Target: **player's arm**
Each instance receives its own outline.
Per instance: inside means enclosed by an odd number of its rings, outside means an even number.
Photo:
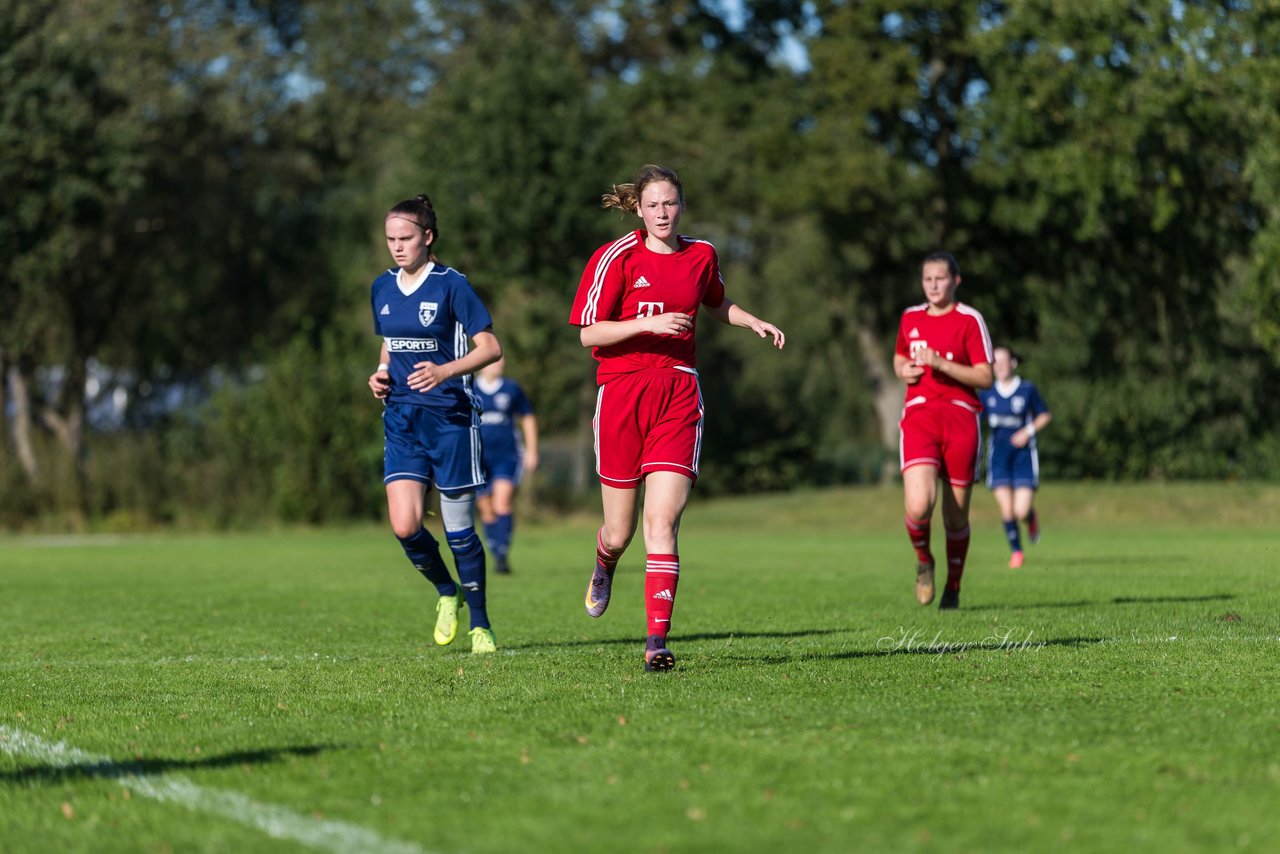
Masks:
[[[390,392],[391,381],[389,370],[389,352],[384,339],[380,348],[379,363],[374,373],[370,375],[368,382],[375,398],[382,399],[386,398]]]
[[[521,416],[521,426],[524,442],[523,467],[526,473],[534,472],[538,466],[538,429],[536,417],[532,412]]]
[[[944,357],[934,349],[929,348],[920,355],[921,363],[957,382],[975,389],[985,389],[991,387],[994,380],[992,364],[988,362],[971,365],[962,365]]]
[[[758,318],[745,310],[726,296],[717,307],[707,307],[708,313],[717,320],[728,325],[747,328],[754,332],[761,338],[772,336],[774,346],[781,350],[785,344],[785,336],[783,332],[772,324]]]
[[[473,373],[481,368],[498,360],[502,355],[502,348],[491,326],[473,336],[474,347],[465,356],[443,364],[437,364],[425,361],[416,363],[414,372],[408,376],[408,387],[420,392],[425,392],[452,378]]]
[[[1040,413],[1027,425],[1015,432],[1010,438],[1010,443],[1019,448],[1025,447],[1034,436],[1050,423],[1053,415],[1047,410]]]
[[[660,314],[621,321],[602,320],[580,328],[580,340],[583,347],[595,347],[608,346],[622,342],[646,332],[658,335],[679,335],[690,333],[693,328],[693,317],[677,311]]]

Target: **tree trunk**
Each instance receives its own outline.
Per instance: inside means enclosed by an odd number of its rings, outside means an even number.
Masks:
[[[893,478],[898,474],[899,440],[899,424],[904,393],[902,383],[898,381],[883,356],[879,335],[866,319],[857,321],[856,332],[865,374],[871,386],[875,411],[881,440],[886,453],[880,477],[882,483]]]
[[[63,387],[58,397],[59,406],[44,406],[41,412],[41,421],[55,434],[72,464],[73,509],[79,513],[82,519],[87,516],[87,474],[84,447],[85,391],[87,376],[87,364],[82,358],[69,362]]]
[[[0,453],[6,453],[10,447],[10,431],[8,413],[9,409],[8,405],[9,397],[8,389],[9,357],[6,350],[0,347]]]
[[[33,413],[31,404],[29,379],[31,366],[21,359],[8,368],[8,377],[14,403],[13,436],[14,449],[22,469],[33,486],[42,486],[42,472],[34,450],[32,435],[33,425]]]

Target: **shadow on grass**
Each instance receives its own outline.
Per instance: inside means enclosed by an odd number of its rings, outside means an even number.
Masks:
[[[1189,559],[1187,555],[1160,555],[1096,555],[1073,557],[1053,557],[1035,561],[1036,569],[1075,566],[1113,565],[1162,564],[1187,563]]]
[[[126,777],[164,774],[173,771],[211,769],[243,765],[253,765],[274,762],[288,756],[312,756],[333,747],[321,745],[301,746],[236,752],[193,759],[138,759],[127,761],[117,761],[105,758],[56,767],[36,766],[0,773],[0,783],[61,783],[89,779],[116,779]]]
[[[1146,603],[1176,603],[1232,600],[1237,597],[1233,594],[1218,593],[1220,594],[1211,594],[1188,596],[1116,597],[1111,600],[1112,603],[1119,604]]]
[[[796,638],[854,632],[855,627],[845,628],[826,628],[786,631],[758,632],[743,632],[731,631],[673,635],[672,640],[681,642],[692,641],[729,640],[760,638]],[[633,636],[619,638],[590,639],[504,645],[502,649],[542,649],[623,644],[631,645],[644,641]]]
[[[1232,600],[1237,598],[1234,594],[1219,593],[1211,594],[1180,596],[1127,596],[1117,597],[1107,600],[1078,600],[1063,602],[1042,602],[1007,604],[985,604],[976,606],[968,610],[1019,610],[1057,608],[1070,608],[1119,604],[1189,603]]]
[[[1053,647],[1083,648],[1107,643],[1109,639],[1098,637],[1081,637],[1077,636],[1042,640],[1030,639],[1010,639],[992,638],[974,642],[945,641],[936,637],[924,636],[907,640],[894,638],[894,644],[891,648],[809,654],[802,652],[792,656],[777,655],[743,656],[717,656],[762,664],[789,664],[803,661],[828,660],[832,661],[883,658],[895,656],[934,655],[1011,651],[1032,652],[1040,648]]]

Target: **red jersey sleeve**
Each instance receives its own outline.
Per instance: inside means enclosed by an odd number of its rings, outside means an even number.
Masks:
[[[718,254],[711,246],[711,267],[708,285],[701,303],[709,308],[717,308],[725,301],[725,290],[723,276],[718,260]]]
[[[910,358],[909,344],[906,332],[906,316],[905,312],[900,319],[899,327],[895,347],[895,354]]]
[[[586,267],[581,278],[568,323],[581,327],[592,325],[600,320],[614,319],[612,315],[624,291],[623,266],[620,260],[626,250],[638,243],[637,233],[633,232],[596,250]]]
[[[970,365],[979,365],[993,362],[994,358],[991,340],[982,315],[977,311],[966,305],[961,305],[963,313],[972,321],[965,326],[965,349],[968,356]]]

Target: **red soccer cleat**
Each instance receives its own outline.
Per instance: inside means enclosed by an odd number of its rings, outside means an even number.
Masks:
[[[1019,569],[1023,566],[1024,560],[1024,555],[1022,551],[1016,551],[1011,554],[1009,564],[1009,568],[1014,569]]]

